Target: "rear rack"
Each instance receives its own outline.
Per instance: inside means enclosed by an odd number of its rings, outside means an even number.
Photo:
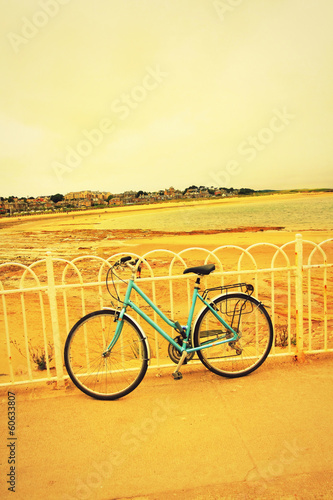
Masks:
[[[241,292],[250,295],[252,295],[254,291],[254,288],[252,284],[244,283],[235,283],[237,284],[233,284],[222,286],[221,286],[210,288],[205,289],[202,295],[203,299],[207,298],[209,292],[217,291],[221,292],[225,292],[227,293],[232,290],[237,289]]]

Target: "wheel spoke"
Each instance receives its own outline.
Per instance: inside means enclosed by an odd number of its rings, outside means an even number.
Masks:
[[[237,340],[227,341],[228,337],[233,338],[234,334],[227,330],[213,314],[208,307],[204,310],[197,323],[194,336],[195,347],[204,346],[225,339],[224,343],[205,348],[198,352],[199,358],[210,370],[218,374],[233,377],[245,375],[259,367],[266,358],[271,348],[273,337],[273,331],[270,319],[262,304],[252,297],[244,294],[229,294],[215,299],[215,308],[218,313],[240,336]]]
[[[114,336],[115,330],[117,324],[114,320],[114,311],[98,311],[81,319],[73,328],[68,337],[65,348],[65,361],[67,370],[72,380],[78,388],[90,396],[100,399],[116,399],[129,393],[140,383],[147,370],[148,356],[146,341],[137,327],[128,317],[123,319],[124,323],[120,337],[107,355],[102,356]]]

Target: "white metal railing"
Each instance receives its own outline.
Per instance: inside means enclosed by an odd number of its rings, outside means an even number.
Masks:
[[[111,264],[121,256],[128,254],[146,259],[140,285],[169,316],[182,322],[186,320],[192,289],[193,275],[182,275],[186,267],[211,262],[216,264],[216,271],[205,279],[205,285],[211,287],[233,282],[247,281],[253,283],[256,296],[267,306],[272,318],[276,337],[270,356],[295,355],[303,353],[333,351],[333,277],[332,273],[333,237],[318,244],[304,239],[298,233],[295,239],[281,246],[268,243],[258,243],[245,248],[227,244],[212,250],[201,248],[187,248],[177,253],[164,249],[154,250],[140,256],[130,252],[117,253],[106,259],[96,256],[84,256],[69,260],[56,258],[48,251],[46,257],[28,266],[20,263],[8,262],[0,265],[0,386],[42,381],[55,381],[62,386],[66,377],[63,361],[63,348],[66,337],[72,325],[86,313],[110,305],[110,298],[105,289],[105,274]],[[153,356],[152,365],[158,368],[168,363],[166,342],[146,324],[142,325],[148,336]],[[125,287],[118,281],[117,285],[120,295]],[[159,324],[158,316],[153,312],[153,319]]]

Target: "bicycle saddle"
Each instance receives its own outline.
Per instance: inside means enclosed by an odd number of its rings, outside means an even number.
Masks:
[[[194,273],[200,275],[208,275],[213,271],[215,270],[215,264],[208,264],[206,265],[198,266],[185,269],[183,273],[183,274],[190,273]]]

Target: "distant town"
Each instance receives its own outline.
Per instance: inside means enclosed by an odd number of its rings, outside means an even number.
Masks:
[[[6,217],[20,215],[28,215],[38,213],[63,212],[121,206],[158,203],[176,200],[182,200],[220,198],[240,196],[249,196],[267,194],[277,191],[271,190],[262,190],[258,191],[248,188],[242,188],[238,189],[222,187],[209,187],[192,185],[182,191],[173,187],[166,189],[153,192],[140,191],[129,191],[119,194],[114,194],[107,192],[92,191],[88,190],[68,193],[64,195],[59,193],[50,196],[28,197],[22,197],[10,196],[6,198],[0,196],[0,217]],[[313,191],[332,191],[323,189]],[[303,190],[293,190],[296,192]]]
[[[96,208],[156,203],[174,200],[201,198],[208,198],[225,197],[254,194],[254,190],[246,188],[239,189],[190,186],[183,191],[171,187],[166,189],[153,192],[139,191],[128,191],[118,194],[113,194],[109,192],[90,191],[88,190],[68,193],[64,195],[59,193],[50,196],[28,197],[22,197],[20,198],[13,196],[6,198],[0,197],[0,216],[23,215],[45,212],[58,212]]]

